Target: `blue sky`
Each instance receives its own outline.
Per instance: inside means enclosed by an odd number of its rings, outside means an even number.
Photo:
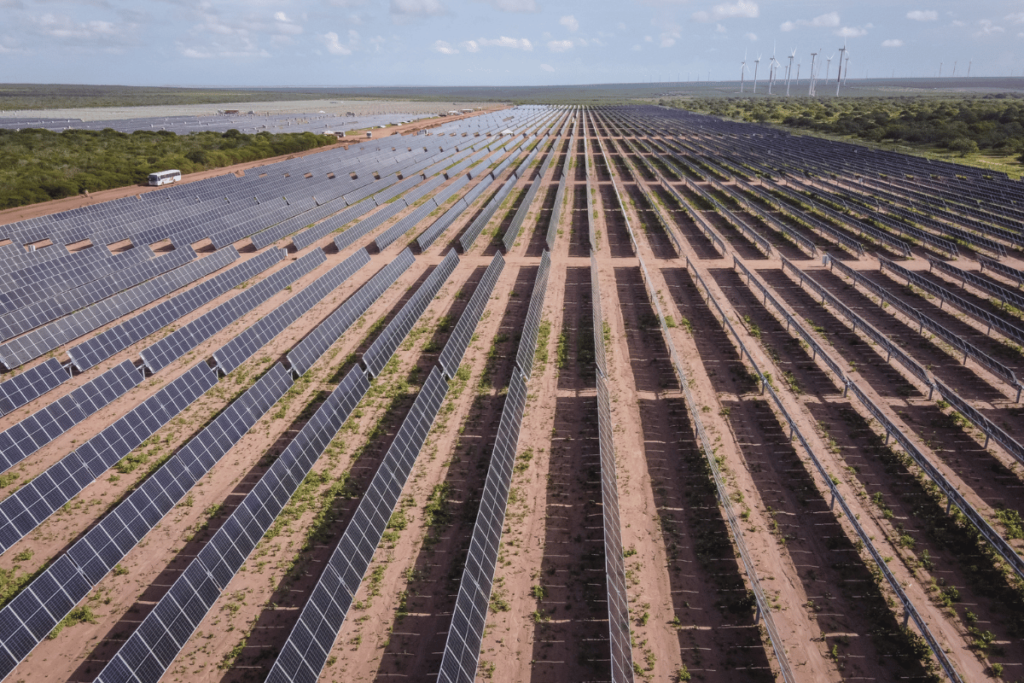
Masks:
[[[39,82],[201,86],[500,85],[620,82],[685,79],[737,79],[745,51],[749,67],[760,52],[762,77],[773,48],[781,60],[795,48],[803,76],[817,47],[829,55],[848,40],[852,76],[935,76],[943,60],[943,74],[965,75],[970,60],[973,76],[1024,76],[1024,0],[925,1],[881,0],[826,2],[815,0],[345,0],[147,0],[0,0],[0,82]]]

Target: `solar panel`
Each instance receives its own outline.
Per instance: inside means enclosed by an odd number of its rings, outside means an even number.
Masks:
[[[216,382],[216,375],[205,362],[201,362],[129,412],[0,503],[0,552],[4,552],[71,499],[89,484],[151,436],[160,428],[213,386]]]
[[[326,256],[322,250],[316,249],[260,281],[197,319],[178,329],[154,344],[141,351],[140,355],[147,368],[154,373],[197,346],[217,332],[272,297],[286,286],[325,262]]]
[[[1017,552],[959,492],[904,433],[899,427],[888,418],[854,382],[850,380],[849,387],[885,431],[887,436],[892,436],[915,463],[937,486],[939,490],[952,504],[956,505],[965,518],[978,530],[980,534],[1020,577],[1024,577],[1024,559]]]
[[[460,243],[463,253],[466,253],[472,246],[476,239],[493,216],[516,183],[516,179],[512,178],[507,180],[504,184],[487,204],[479,215],[471,224],[463,234],[460,239]]]
[[[33,281],[17,289],[11,290],[0,294],[0,314],[6,314],[38,302],[115,273],[122,269],[153,258],[154,254],[148,246],[143,245],[93,263],[80,277],[65,276],[63,271],[57,273],[57,278]]]
[[[191,440],[69,549],[0,611],[0,624],[20,624],[12,628],[0,629],[0,651],[4,648],[14,656],[9,659],[0,657],[0,677],[6,676],[66,615],[185,495],[256,423],[284,394],[292,384],[290,376],[281,364],[277,364],[231,404],[209,425]],[[58,606],[46,600],[50,594],[62,592],[69,598]],[[33,624],[32,631],[26,629],[25,624]]]
[[[982,270],[987,268],[1016,281],[1018,287],[1024,285],[1024,271],[1019,270],[1008,266],[1000,262],[984,257],[979,257],[979,262]]]
[[[385,248],[407,232],[421,221],[427,218],[438,207],[432,202],[429,201],[417,207],[411,212],[382,233],[374,240],[374,244],[379,251]]]
[[[126,360],[87,383],[44,407],[0,434],[0,472],[5,471],[128,391],[142,382],[143,374],[131,362]]]
[[[209,264],[199,264],[193,261],[194,253],[190,247],[186,248],[142,265],[146,272],[137,272],[129,279],[116,280],[114,276],[95,286],[89,285],[91,291],[75,300],[65,301],[60,309],[47,316],[40,316],[39,322],[75,309],[73,313],[0,346],[0,357],[6,363],[21,364],[47,353],[167,294],[182,285],[183,274],[191,282],[225,259],[211,255]],[[148,277],[158,272],[164,273],[148,281]],[[90,305],[95,299],[102,299]]]
[[[465,199],[460,199],[450,208],[425,231],[417,238],[417,244],[421,252],[427,249],[468,207],[468,205]]]
[[[268,677],[268,683],[280,683],[298,680],[315,680],[325,663],[330,650],[383,533],[449,387],[439,367],[435,366],[428,377],[352,517]]]
[[[195,258],[195,252],[187,246],[167,255],[129,267],[128,269],[111,273],[101,279],[86,283],[77,288],[62,292],[0,317],[0,337],[6,340],[24,332],[71,313],[181,265]]]
[[[299,250],[303,250],[329,234],[338,228],[360,217],[373,210],[376,206],[372,200],[365,200],[344,210],[332,219],[313,226],[299,233],[292,238],[293,245]]]
[[[527,395],[526,380],[516,367],[510,381],[485,482],[454,609],[438,677],[441,683],[473,683],[475,677],[501,539],[523,413]]]
[[[596,365],[601,375],[608,376],[606,361],[606,353],[604,343],[603,320],[600,295],[599,274],[596,260],[592,251],[590,268],[591,280],[592,308]]]
[[[389,287],[416,261],[410,249],[406,249],[376,274],[362,287],[339,307],[288,353],[287,359],[292,372],[297,376],[304,374],[321,356],[380,296]]]
[[[846,374],[836,362],[804,328],[782,305],[739,259],[734,256],[734,266],[740,269],[747,277],[748,287],[756,287],[761,294],[765,302],[770,302],[782,318],[786,321],[787,329],[795,331],[812,350],[812,359],[820,356],[825,363],[830,367],[845,387],[846,381]],[[886,340],[885,348],[892,345]]]
[[[273,248],[235,266],[229,270],[195,286],[112,328],[68,350],[68,354],[75,367],[83,371],[108,358],[211,301],[254,276],[264,271],[284,258],[285,251]],[[232,246],[227,250],[219,250],[233,255],[230,261],[237,257],[237,252]]]
[[[527,380],[531,377],[540,322],[543,314],[543,308],[550,268],[550,253],[545,250],[542,256],[540,265],[536,277],[533,291],[525,322],[522,331],[516,361],[517,366]]]
[[[388,362],[398,346],[408,333],[459,262],[458,254],[451,250],[378,337],[363,356],[363,361],[368,373],[372,377],[376,377]]]
[[[1024,343],[1024,330],[1001,318],[996,316],[923,277],[883,257],[878,256],[881,271],[886,269],[901,276],[909,282],[936,296],[975,318],[988,326],[990,331],[993,327],[1009,338],[1019,343]]]
[[[336,266],[270,313],[265,316],[212,354],[219,372],[224,375],[232,371],[248,359],[260,348],[274,338],[362,267],[370,262],[370,258],[365,249],[361,249],[344,261]]]
[[[403,200],[399,199],[387,205],[372,215],[340,233],[334,240],[335,244],[339,251],[345,249],[356,241],[405,209],[406,205]]]
[[[495,253],[491,263],[488,267],[440,354],[438,362],[448,379],[454,379],[462,359],[490,297],[494,287],[506,263],[500,253]]]
[[[838,270],[879,297],[882,301],[918,323],[920,331],[927,329],[952,347],[965,354],[964,362],[969,357],[1011,385],[1019,392],[1022,387],[1011,369],[995,360],[975,346],[922,313],[891,294],[885,289],[844,264],[829,257],[828,263],[833,270]],[[931,386],[931,380],[924,372],[923,368],[918,370],[910,366],[904,359],[905,354],[890,342],[884,347],[899,358],[901,362]],[[784,258],[782,258],[783,267],[789,267],[824,297],[830,297],[830,303],[835,298]],[[850,319],[852,313],[837,306]],[[874,335],[872,331],[865,327],[868,333]]]
[[[995,298],[1000,302],[1024,310],[1024,296],[995,284],[984,277],[980,277],[974,273],[960,269],[944,262],[938,261],[930,257],[926,257],[931,269],[938,269],[958,279],[963,283],[969,282],[974,286]]]
[[[1010,435],[974,408],[940,380],[936,379],[935,384],[941,396],[958,411],[966,417],[986,435],[984,449],[988,447],[989,440],[993,439],[1018,461],[1024,463],[1024,447]]]
[[[0,384],[0,415],[8,414],[58,386],[69,379],[70,375],[57,360],[52,358],[27,370]]]
[[[141,683],[157,683],[221,593],[278,515],[369,387],[369,381],[357,366],[351,370],[226,521],[122,646],[96,679],[97,683],[119,683],[129,679]]]
[[[608,387],[604,376],[597,374],[597,389],[602,498],[605,562],[607,581],[609,632],[611,651],[611,681],[633,681],[632,653],[626,581],[621,536],[613,438]]]

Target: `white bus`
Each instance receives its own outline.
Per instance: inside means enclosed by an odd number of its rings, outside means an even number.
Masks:
[[[152,186],[157,186],[174,183],[181,180],[181,172],[178,170],[168,170],[160,172],[148,174],[148,184]]]

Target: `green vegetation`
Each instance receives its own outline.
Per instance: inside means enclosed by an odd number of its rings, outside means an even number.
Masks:
[[[83,623],[88,623],[93,624],[97,623],[96,616],[89,606],[83,605],[74,609],[61,621],[57,625],[48,635],[48,639],[55,639],[64,628]]]
[[[1020,96],[1011,94],[990,94],[981,96],[829,98],[825,99],[794,98],[778,99],[704,98],[668,102],[672,106],[742,121],[770,123],[832,136],[846,136],[869,143],[898,143],[935,156],[957,155],[961,157],[1003,157],[995,160],[1020,171],[1024,156],[1024,104]]]
[[[271,134],[265,131],[251,136],[232,129],[224,133],[204,132],[181,136],[165,131],[140,131],[127,134],[108,129],[101,131],[70,130],[57,133],[39,129],[27,129],[19,131],[0,130],[0,209],[77,195],[85,191],[95,191],[144,183],[149,173],[174,168],[189,173],[313,149],[337,142],[333,136],[320,136],[309,133]]]

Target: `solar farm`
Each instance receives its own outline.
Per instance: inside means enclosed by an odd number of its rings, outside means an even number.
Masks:
[[[650,105],[592,107],[535,105],[488,112],[407,134],[363,142],[0,227],[0,565],[8,596],[0,608],[0,679],[154,683],[164,681],[705,681],[977,680],[1024,677],[1024,534],[1019,516],[1024,457],[1024,252],[1024,188],[1001,174]]]

